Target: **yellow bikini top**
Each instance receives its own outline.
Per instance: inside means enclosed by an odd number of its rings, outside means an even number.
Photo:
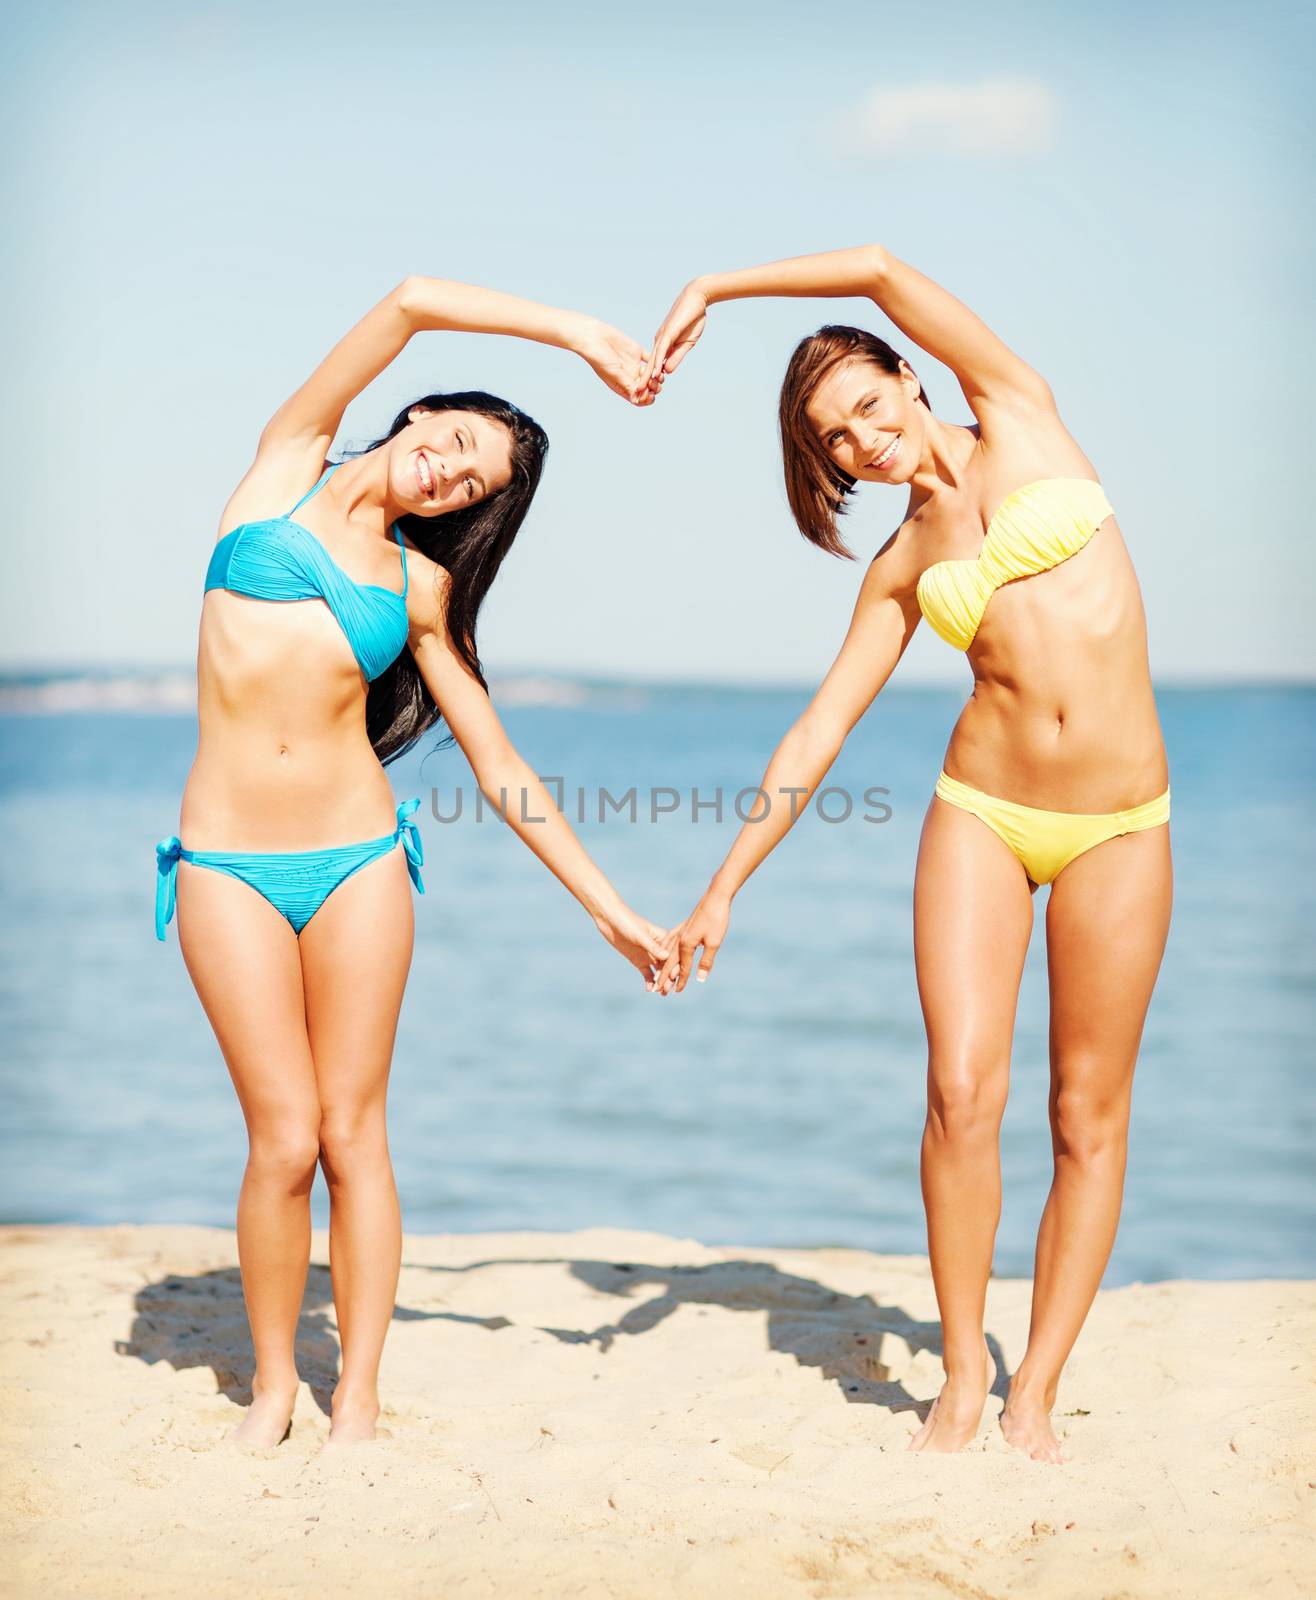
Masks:
[[[1081,549],[1104,520],[1114,514],[1101,485],[1091,479],[1056,477],[1029,482],[1007,496],[991,519],[977,558],[939,561],[923,572],[916,588],[921,613],[936,632],[956,649],[970,648],[993,592],[1008,582],[1049,570]]]

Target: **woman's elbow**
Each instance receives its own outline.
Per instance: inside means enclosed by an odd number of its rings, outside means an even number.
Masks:
[[[870,284],[874,293],[880,291],[887,281],[890,273],[892,258],[884,246],[876,243],[861,247],[865,278]]]
[[[416,274],[409,274],[398,283],[386,298],[406,319],[409,325],[414,325],[423,310],[425,299],[426,277]]]
[[[797,723],[792,731],[794,745],[801,761],[809,769],[830,767],[844,743],[848,731],[832,711],[821,708],[808,713]]]
[[[499,741],[496,746],[472,753],[471,760],[472,769],[478,785],[487,795],[494,796],[501,790],[509,790],[523,785],[528,767],[510,743]]]

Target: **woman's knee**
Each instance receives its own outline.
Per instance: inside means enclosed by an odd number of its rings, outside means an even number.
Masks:
[[[950,1058],[934,1056],[929,1063],[928,1088],[928,1126],[933,1135],[949,1143],[994,1140],[998,1137],[1008,1093],[1008,1062],[987,1067],[960,1057]]]
[[[390,1166],[383,1108],[372,1109],[328,1110],[323,1114],[319,1129],[319,1153],[324,1163],[326,1177],[331,1183],[344,1176],[374,1169],[386,1169]]]
[[[1085,1088],[1061,1086],[1051,1097],[1050,1116],[1055,1157],[1086,1165],[1106,1161],[1123,1162],[1126,1157],[1129,1115],[1129,1096],[1126,1092],[1104,1093]]]
[[[319,1152],[318,1130],[314,1122],[290,1122],[251,1129],[248,1172],[259,1180],[277,1184],[292,1193],[309,1191],[313,1184]]]

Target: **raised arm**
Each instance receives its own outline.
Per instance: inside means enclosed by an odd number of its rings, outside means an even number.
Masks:
[[[869,297],[910,339],[954,372],[972,408],[982,401],[1021,399],[1036,404],[1051,405],[1051,393],[1043,377],[1004,344],[971,310],[948,291],[879,245],[871,245],[788,259],[733,272],[700,276],[684,288],[654,339],[652,352],[642,377],[653,394],[665,375],[675,370],[698,339],[709,307],[722,301],[754,297]]]
[[[588,912],[602,936],[643,974],[648,989],[656,987],[656,969],[666,957],[666,932],[632,912],[584,848],[537,775],[512,744],[483,686],[456,652],[438,609],[418,626],[413,616],[412,649],[419,669],[471,767],[481,791],[513,830]],[[412,595],[429,595],[430,585],[412,587]],[[447,583],[442,584],[444,595],[435,601],[436,608],[444,604]]]
[[[404,279],[339,340],[305,382],[280,406],[262,430],[255,459],[230,498],[220,520],[220,532],[282,500],[291,501],[319,475],[348,405],[400,354],[414,334],[430,330],[481,332],[521,337],[578,353],[613,391],[635,404],[649,403],[638,382],[648,353],[628,336],[587,314],[551,307],[498,291],[438,278],[415,276]]]
[[[683,991],[688,981],[697,948],[704,947],[698,970],[700,982],[708,976],[726,932],[732,901],[744,883],[790,830],[833,764],[851,730],[893,673],[921,617],[896,536],[876,555],[865,576],[844,644],[811,702],[778,745],[760,782],[768,803],[758,800],[692,915],[675,930],[676,941],[659,977],[659,992]]]
[[[431,330],[478,332],[515,336],[577,352],[584,357],[617,393],[629,396],[644,353],[639,346],[589,315],[547,306],[496,290],[438,278],[415,276],[404,279],[339,341],[300,388],[272,416],[261,435],[262,447],[288,445],[327,450],[351,401],[392,362],[416,333]]]

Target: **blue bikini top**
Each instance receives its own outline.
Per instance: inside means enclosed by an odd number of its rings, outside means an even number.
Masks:
[[[395,523],[392,531],[402,552],[403,588],[400,594],[378,585],[357,583],[336,564],[318,538],[308,529],[290,519],[314,495],[341,463],[334,463],[286,515],[240,525],[217,542],[207,569],[203,593],[215,587],[271,602],[322,598],[341,626],[366,679],[373,682],[395,661],[408,640],[407,565],[401,534]]]

